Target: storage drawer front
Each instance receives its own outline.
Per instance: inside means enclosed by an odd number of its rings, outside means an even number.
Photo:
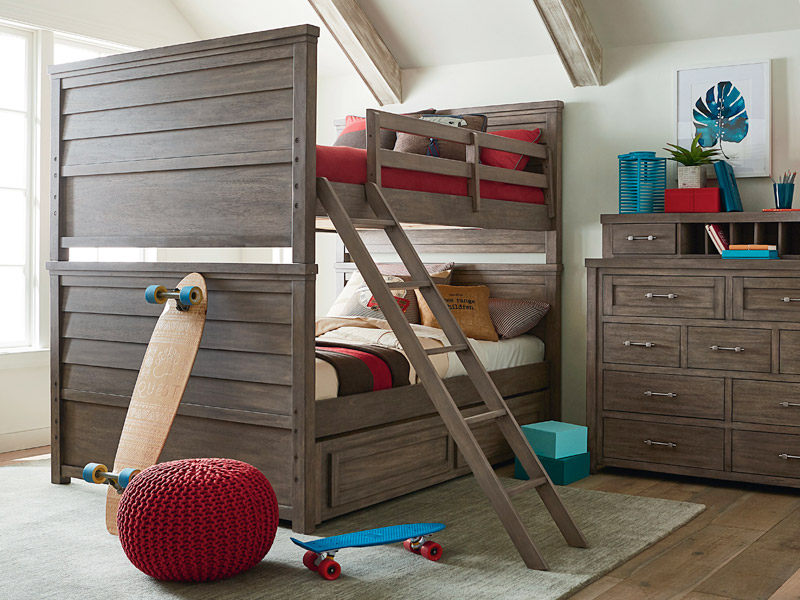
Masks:
[[[724,430],[720,428],[675,425],[610,418],[604,418],[604,456],[611,458],[719,470],[723,469]]]
[[[724,419],[724,379],[610,371],[605,371],[603,375],[603,409],[607,410],[676,416],[716,419]]]
[[[792,374],[800,374],[800,331],[781,330],[779,333],[780,337],[780,341],[779,368],[781,373]]]
[[[800,383],[740,380],[733,380],[733,421],[763,424],[788,425],[800,426]]]
[[[612,250],[615,255],[649,254],[672,255],[676,254],[676,224],[613,224],[612,229]]]
[[[725,281],[723,277],[665,277],[643,276],[607,276],[603,278],[604,292],[604,314],[620,316],[651,316],[718,319],[724,319],[724,303]]]
[[[449,435],[443,426],[410,433],[394,435],[390,432],[380,441],[352,448],[330,452],[330,507],[356,501],[448,471],[451,466]]]
[[[735,278],[734,283],[734,318],[745,320],[800,322],[800,278]]]
[[[603,344],[604,362],[609,363],[674,367],[680,367],[680,326],[647,325],[614,323],[604,323]]]
[[[688,368],[762,372],[771,372],[771,331],[761,329],[700,327],[689,326],[688,331]],[[741,348],[740,352],[734,349]]]
[[[791,456],[800,457],[800,435],[781,434],[746,431],[732,431],[732,470],[736,472],[752,473],[796,478],[800,478],[800,458],[788,458]],[[787,458],[780,457],[785,454]]]

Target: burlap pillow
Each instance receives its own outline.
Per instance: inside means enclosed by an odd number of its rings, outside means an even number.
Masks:
[[[462,286],[436,285],[453,315],[467,337],[479,340],[498,341],[498,335],[493,325],[489,311],[489,289],[485,286]],[[422,324],[427,326],[436,327],[441,327],[420,292],[416,290]]]
[[[433,138],[427,138],[398,131],[394,150],[397,151],[432,156],[436,156],[448,159],[466,161],[466,146],[455,142]],[[441,122],[442,119],[451,119],[455,126],[484,132],[486,129],[487,119],[486,115],[421,115],[419,119]]]

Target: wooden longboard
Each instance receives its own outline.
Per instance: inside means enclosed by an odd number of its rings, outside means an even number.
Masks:
[[[178,285],[178,289],[187,286],[198,286],[203,294],[202,301],[184,311],[178,311],[176,299],[167,300],[149,342],[131,399],[115,458],[113,471],[117,473],[126,468],[144,469],[156,464],[166,441],[194,364],[205,323],[207,308],[207,292],[204,277],[197,273],[190,273]],[[121,495],[112,486],[108,486],[106,509],[106,526],[110,534],[118,535],[116,518]]]

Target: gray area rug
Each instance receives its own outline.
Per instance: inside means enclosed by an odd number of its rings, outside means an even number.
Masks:
[[[207,584],[162,583],[139,572],[126,558],[117,539],[106,533],[104,525],[105,487],[77,482],[63,486],[50,485],[48,463],[38,460],[27,465],[0,468],[0,597],[4,600],[82,599],[87,600],[173,598],[199,600],[226,599],[360,598],[366,600],[404,598],[542,600],[565,598],[678,528],[704,510],[704,505],[560,487],[563,500],[590,542],[589,550],[568,547],[535,493],[514,498],[551,570],[545,573],[526,569],[472,476],[468,476],[336,519],[320,527],[314,535],[325,536],[399,523],[433,521],[445,522],[448,528],[434,537],[444,548],[442,561],[432,562],[405,551],[400,544],[374,548],[342,550],[336,558],[343,568],[340,579],[328,583],[301,565],[303,551],[288,540],[290,535],[310,540],[280,527],[274,545],[263,561],[252,570],[228,580]]]

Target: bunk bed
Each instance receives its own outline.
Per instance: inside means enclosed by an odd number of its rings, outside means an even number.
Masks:
[[[247,461],[265,472],[277,493],[281,515],[296,531],[311,532],[320,521],[464,474],[469,470],[421,385],[315,400],[315,234],[329,225],[316,194],[316,56],[318,28],[307,25],[118,55],[51,68],[53,90],[51,166],[50,278],[52,409],[52,482],[68,483],[90,459],[111,463],[142,355],[160,309],[141,301],[142,289],[152,283],[173,284],[191,270],[205,275],[209,293],[207,324],[190,382],[161,459],[220,455]],[[367,112],[366,180],[380,186],[386,169],[405,169],[464,179],[466,196],[381,187],[388,203],[422,252],[543,252],[545,264],[455,264],[453,285],[487,285],[496,297],[541,300],[551,305],[550,313],[533,332],[546,343],[543,362],[493,371],[491,376],[521,424],[560,417],[561,101],[451,109],[437,114],[481,113],[488,116],[488,135],[378,111]],[[251,248],[292,247],[292,264],[220,263],[80,263],[67,260],[70,247]],[[450,140],[467,146],[466,162],[383,150],[375,141],[384,129]],[[543,189],[541,204],[491,199],[480,192],[482,180]],[[526,172],[488,167],[478,161],[480,146],[529,155],[534,167]],[[364,184],[334,181],[330,184],[353,217],[367,217]],[[466,415],[479,411],[477,394],[466,376],[448,378],[445,383]],[[492,462],[511,458],[510,449],[489,423],[474,430]],[[490,135],[492,129],[541,128],[540,144],[527,144]],[[340,284],[354,270],[343,247],[336,262]],[[372,251],[386,249],[382,232],[365,232],[363,238]]]

